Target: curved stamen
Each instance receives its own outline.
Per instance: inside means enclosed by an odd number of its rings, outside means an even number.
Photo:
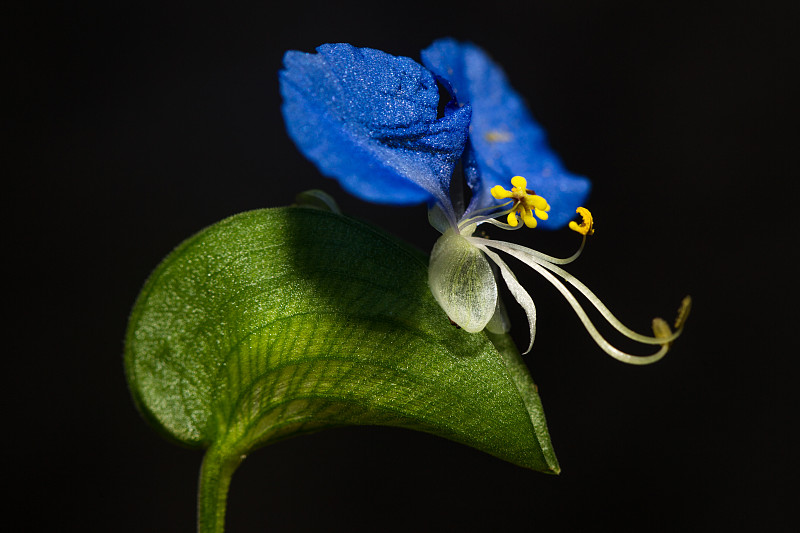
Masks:
[[[529,266],[536,269],[536,264],[558,275],[584,295],[591,304],[597,309],[610,325],[626,337],[644,344],[660,345],[674,341],[682,333],[682,326],[690,307],[691,299],[686,297],[679,311],[679,319],[676,325],[679,329],[667,337],[656,337],[643,335],[632,330],[615,317],[593,292],[575,277],[541,256],[550,257],[535,251],[515,244],[500,241],[486,240],[482,242],[471,242],[477,246],[481,244],[503,251],[522,261]]]
[[[474,212],[473,215],[483,212],[491,212],[509,205],[512,205],[512,207],[508,209],[495,213],[491,214],[472,216],[470,218],[459,221],[458,226],[459,230],[471,224],[478,224],[495,219],[495,218],[506,215],[513,210],[513,203],[511,200],[498,205],[479,209]]]
[[[509,231],[514,231],[520,229],[525,226],[521,225],[511,226],[505,223],[499,221],[492,218],[488,218],[482,221],[483,222],[489,223],[502,229]]]
[[[592,322],[583,308],[572,293],[552,274],[536,262],[528,264],[535,270],[557,288],[569,303],[592,338],[601,349],[612,357],[624,363],[641,365],[654,363],[666,355],[670,347],[669,338],[669,327],[662,321],[658,322],[654,321],[654,331],[659,335],[661,348],[653,354],[644,356],[633,355],[622,351],[615,347],[602,336]],[[528,315],[531,332],[531,340],[526,354],[532,348],[535,331],[535,324],[531,321],[535,319],[535,308],[529,294],[524,290],[508,267],[498,255],[488,249],[486,244],[472,242],[498,265],[509,289]]]
[[[582,220],[580,224],[574,221],[569,222],[569,228],[585,236],[594,234],[593,223],[593,218],[590,211],[583,207],[578,207],[575,212],[581,216]]]
[[[504,247],[518,251],[524,254],[528,254],[547,263],[556,264],[568,264],[576,260],[581,254],[585,246],[586,241],[586,237],[584,236],[579,248],[573,255],[566,258],[557,258],[529,248],[513,243],[501,241],[492,241],[488,245],[509,253]],[[472,244],[482,244],[480,242]]]
[[[527,354],[532,348],[534,342],[536,330],[536,311],[534,303],[530,295],[516,279],[513,273],[503,260],[499,256],[482,245],[475,246],[489,257],[499,268],[502,276],[509,290],[517,301],[524,309],[528,318],[530,342],[528,348],[523,354]]]
[[[477,214],[490,212],[504,207],[513,204],[513,200],[509,200],[500,204],[489,206],[474,210],[473,215],[477,215]],[[499,214],[493,216],[500,216]]]
[[[541,265],[534,263],[530,266],[557,288],[567,300],[583,324],[587,331],[599,347],[613,358],[625,363],[639,365],[644,365],[653,363],[664,357],[670,348],[670,344],[665,339],[661,339],[662,344],[660,349],[656,353],[645,356],[640,356],[629,354],[618,349],[609,343],[598,331],[580,304],[571,292],[552,274]]]

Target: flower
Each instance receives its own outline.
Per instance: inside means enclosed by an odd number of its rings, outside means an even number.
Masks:
[[[684,298],[672,330],[662,318],[653,319],[653,336],[639,334],[624,326],[587,287],[560,267],[577,259],[594,228],[591,213],[581,205],[591,188],[587,179],[569,173],[546,143],[544,131],[535,121],[501,69],[477,46],[442,38],[421,52],[424,67],[411,59],[346,44],[328,44],[318,47],[316,54],[287,51],[280,77],[284,116],[290,137],[324,175],[337,179],[348,192],[371,202],[405,205],[428,202],[430,223],[442,233],[431,251],[428,282],[433,295],[453,323],[469,332],[507,330],[491,260],[511,293],[527,314],[530,331],[529,352],[535,338],[536,310],[532,299],[497,252],[513,256],[538,272],[565,297],[597,344],[609,355],[626,363],[645,364],[661,359],[681,332],[692,300]],[[507,230],[539,226],[555,229],[566,225],[583,236],[579,250],[570,257],[559,259],[517,244],[473,236],[478,225],[487,223]],[[660,348],[650,356],[635,356],[619,350],[601,336],[567,285],[581,293],[617,331],[630,339]],[[472,196],[465,208],[459,179],[451,180],[459,161]],[[439,82],[451,96],[439,117]],[[582,222],[569,221],[577,211]],[[504,188],[510,177],[511,190]]]
[[[450,207],[450,176],[464,149],[471,112],[470,106],[447,106],[443,118],[436,118],[439,96],[436,81],[432,73],[409,58],[395,57],[377,50],[354,47],[348,44],[326,44],[317,48],[317,55],[290,51],[284,57],[285,69],[280,73],[283,113],[289,134],[301,151],[327,176],[336,178],[349,193],[372,202],[402,205],[434,202]]]
[[[492,186],[507,183],[512,176],[520,175],[526,178],[531,189],[548,200],[552,208],[549,219],[541,225],[547,229],[557,229],[567,224],[578,206],[584,202],[590,190],[589,180],[569,173],[547,143],[545,131],[532,117],[523,100],[510,85],[504,72],[481,48],[469,43],[460,43],[452,39],[440,39],[421,52],[423,64],[443,80],[458,105],[469,105],[472,109],[472,116],[465,168],[466,178],[473,192],[474,207],[479,208],[495,203],[489,192]]]

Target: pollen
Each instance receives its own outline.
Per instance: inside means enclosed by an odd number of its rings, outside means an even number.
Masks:
[[[583,207],[577,207],[576,212],[583,218],[580,224],[574,221],[569,222],[569,228],[585,236],[594,234],[593,222],[593,218],[589,210]]]
[[[537,195],[531,190],[527,188],[527,180],[521,176],[514,176],[511,180],[512,188],[510,192],[500,185],[493,186],[490,192],[495,199],[513,199],[513,204],[508,212],[507,221],[510,226],[515,227],[519,225],[517,214],[526,226],[534,229],[537,225],[537,217],[541,220],[547,220],[550,207],[548,203],[543,197]]]

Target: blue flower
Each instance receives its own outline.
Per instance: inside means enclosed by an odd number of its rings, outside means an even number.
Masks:
[[[501,69],[478,47],[443,38],[422,52],[425,68],[409,58],[392,56],[381,51],[344,44],[325,44],[313,55],[290,50],[284,58],[285,69],[279,74],[287,131],[301,151],[327,176],[335,178],[349,193],[371,202],[407,205],[425,202],[442,204],[449,220],[495,204],[489,193],[492,186],[506,183],[513,175],[524,175],[536,193],[548,199],[554,209],[544,227],[557,228],[566,225],[590,191],[589,181],[566,172],[555,153],[547,145],[543,129],[534,121],[519,95],[511,87]],[[466,213],[456,213],[450,198],[450,180],[459,157],[473,198]],[[439,99],[436,79],[451,90],[453,98],[444,107],[444,117],[436,118]]]
[[[577,259],[593,229],[592,215],[581,204],[591,188],[587,179],[570,174],[546,143],[545,135],[501,70],[479,47],[442,38],[421,53],[425,68],[409,58],[392,56],[381,51],[344,44],[325,44],[314,54],[288,51],[280,77],[284,116],[290,137],[324,175],[337,179],[348,192],[368,201],[400,205],[429,202],[431,223],[442,232],[431,253],[428,282],[433,295],[453,322],[469,332],[508,330],[499,297],[496,276],[488,262],[492,260],[513,296],[527,313],[530,330],[530,351],[535,335],[536,313],[533,301],[497,252],[513,256],[537,271],[563,294],[599,346],[618,360],[641,365],[660,359],[680,334],[691,304],[687,296],[675,320],[676,333],[661,318],[653,321],[654,336],[640,335],[621,324],[588,288],[560,267]],[[542,226],[554,228],[564,226],[577,211],[583,222],[569,222],[569,227],[583,236],[579,250],[569,258],[559,259],[516,244],[473,236],[478,225],[486,223],[505,229]],[[622,352],[603,339],[567,285],[581,293],[619,333],[641,343],[660,346],[656,354],[640,357]],[[454,168],[459,161],[472,197],[466,209],[459,197],[460,180],[451,186]],[[451,94],[440,114],[438,82]],[[510,181],[511,191],[502,187]]]
[[[492,204],[490,192],[491,186],[507,183],[511,176],[520,175],[525,177],[530,188],[548,201],[551,206],[550,216],[540,227],[554,229],[562,227],[573,217],[577,207],[583,204],[589,192],[590,184],[586,178],[575,176],[566,170],[556,154],[548,146],[544,129],[534,120],[523,100],[510,85],[503,70],[480,48],[470,43],[460,43],[452,39],[440,39],[421,52],[423,64],[440,78],[446,81],[458,105],[469,105],[472,109],[469,138],[474,164],[466,167],[466,178],[473,191],[473,203],[477,208]]]
[[[470,117],[470,107],[448,106],[442,118],[437,118],[438,88],[432,73],[411,59],[393,56],[377,50],[354,47],[348,44],[327,44],[317,48],[317,55],[291,51],[284,58],[285,69],[280,73],[283,110],[288,132],[299,148],[326,176],[336,178],[349,193],[372,202],[403,205],[433,202],[450,207],[450,176],[464,149]]]

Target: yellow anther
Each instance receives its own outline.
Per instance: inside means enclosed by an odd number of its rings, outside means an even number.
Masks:
[[[546,212],[550,210],[550,206],[545,198],[537,195],[533,195],[532,200],[533,204],[536,209]]]
[[[493,197],[497,199],[502,199],[511,198],[514,192],[508,191],[499,185],[495,185],[490,191]]]
[[[594,234],[593,222],[593,218],[589,210],[583,207],[578,207],[576,211],[582,218],[582,222],[579,224],[572,220],[569,224],[569,228],[585,236]]]
[[[524,177],[520,176],[514,176],[511,180],[512,185],[516,188],[523,190],[525,190],[527,186],[527,181]]]
[[[654,318],[652,321],[652,329],[655,337],[661,339],[665,339],[671,336],[672,332],[667,322],[660,318]]]
[[[537,221],[534,217],[532,211],[529,209],[525,208],[520,211],[523,221],[528,228],[535,228],[537,225]]]
[[[515,228],[518,224],[517,214],[520,216],[527,227],[532,228],[537,227],[537,221],[534,216],[545,221],[548,217],[547,211],[549,211],[550,207],[546,200],[541,196],[535,195],[533,191],[527,189],[527,180],[521,176],[515,176],[511,179],[512,189],[510,192],[500,185],[496,185],[491,188],[490,192],[495,199],[511,199],[514,201],[507,218],[508,224]]]

